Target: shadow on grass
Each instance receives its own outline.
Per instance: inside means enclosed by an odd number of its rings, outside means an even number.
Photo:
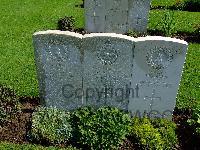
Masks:
[[[84,0],[82,0],[82,4],[75,5],[75,7],[82,8],[84,8]]]
[[[173,120],[177,125],[177,130],[176,130],[179,141],[179,147],[178,149],[182,150],[186,150],[190,149],[191,150],[195,150],[199,149],[200,145],[200,136],[196,135],[195,132],[195,127],[191,127],[187,122],[188,119],[191,118],[192,114],[192,111],[190,110],[181,110],[176,108],[174,112]]]
[[[176,31],[178,32],[170,37],[177,38],[178,38],[186,41],[190,43],[199,43],[200,45],[200,33],[196,32],[190,33],[191,32]],[[155,29],[157,30],[149,30],[147,31],[148,35],[155,36],[166,36],[164,32],[165,31],[159,30]]]
[[[191,5],[183,6],[181,7],[180,5],[180,7],[176,5],[172,5],[174,6],[153,6],[152,5],[151,10],[160,10],[165,9],[174,10],[183,11],[196,12],[200,12],[200,5]]]

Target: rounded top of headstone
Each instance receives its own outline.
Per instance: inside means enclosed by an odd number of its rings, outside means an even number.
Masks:
[[[80,38],[84,37],[82,36],[84,35],[73,32],[68,31],[54,30],[49,30],[45,31],[42,31],[36,32],[32,35],[34,36],[41,35],[50,35],[48,34],[62,35],[72,36]]]
[[[145,37],[140,37],[135,39],[136,42],[145,41],[152,41],[150,40],[157,41],[161,41],[176,42],[182,44],[188,45],[188,43],[186,41],[174,38],[169,37],[155,36],[147,36]]]

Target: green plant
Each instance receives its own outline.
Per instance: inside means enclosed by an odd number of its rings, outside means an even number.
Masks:
[[[69,17],[65,16],[64,18],[59,19],[58,24],[58,29],[64,31],[70,30],[68,31],[74,30],[75,22],[75,18],[71,16]]]
[[[158,129],[158,130],[161,135],[162,139],[164,143],[164,145],[163,145],[165,150],[169,150],[173,149],[178,142],[178,139],[175,131],[176,129],[176,124],[173,122],[166,119],[152,119],[151,122],[154,127],[154,128]]]
[[[74,117],[76,121],[77,119],[77,128],[79,129],[75,129],[79,132],[79,137],[78,141],[83,144],[89,145],[92,149],[98,150],[102,149],[104,150],[117,149],[122,143],[129,131],[130,123],[130,119],[129,115],[122,112],[116,108],[105,107],[101,107],[103,108],[100,108],[95,111],[93,109],[89,108],[83,108],[78,110],[74,112]]]
[[[166,36],[170,36],[175,32],[174,28],[175,30],[175,24],[176,24],[174,16],[174,11],[168,10],[166,10],[163,18],[161,22],[162,23],[158,23],[161,25],[161,28],[164,32]]]
[[[46,140],[52,143],[58,144],[66,142],[71,138],[72,134],[72,128],[70,124],[70,114],[67,112],[54,108],[50,108],[40,107],[42,108],[38,108],[36,112],[33,113],[32,121],[31,136],[32,137],[37,140]]]
[[[0,124],[1,124],[7,120],[8,119],[9,119],[20,110],[19,99],[16,95],[14,91],[4,86],[0,85]]]
[[[71,123],[73,127],[73,137],[76,141],[80,141],[82,135],[81,132],[82,127],[84,123],[88,121],[89,117],[93,116],[95,113],[95,112],[94,108],[90,107],[84,107],[80,108],[76,110],[72,113],[71,120],[72,123]]]
[[[193,108],[193,111],[191,119],[187,119],[189,120],[186,122],[190,123],[188,124],[195,127],[196,131],[196,133],[200,135],[200,103],[196,103],[198,104]]]
[[[140,119],[138,118],[134,118],[133,120],[133,124],[131,130],[131,135],[136,139],[138,143],[142,148],[142,149],[155,150],[163,150],[164,148],[164,143],[162,139],[161,135],[158,129],[154,128],[154,127],[151,123],[149,119],[145,118]]]

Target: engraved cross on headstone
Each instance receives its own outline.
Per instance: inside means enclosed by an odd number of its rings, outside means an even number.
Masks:
[[[96,15],[95,11],[92,16],[93,20],[94,20],[94,24],[96,24],[97,21],[100,16],[96,16]]]
[[[97,9],[100,5],[101,7],[101,5],[98,0],[93,1],[95,2],[95,7],[94,7],[92,16],[94,20],[95,25],[97,20],[99,17],[101,16],[98,16],[98,14],[96,14],[96,7]]]
[[[139,25],[140,21],[141,23],[142,18],[140,17],[139,17],[138,13],[136,18],[137,20],[136,24]]]
[[[156,97],[155,94],[156,96],[155,91],[155,89],[153,89],[152,96],[151,97],[147,96],[145,96],[144,100],[150,100],[151,102],[150,101],[150,106],[151,112],[153,110],[152,107],[153,104],[155,100],[157,100],[161,101],[161,97]]]

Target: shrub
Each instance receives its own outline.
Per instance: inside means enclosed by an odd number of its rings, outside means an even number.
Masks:
[[[89,120],[87,119],[95,114],[95,110],[91,107],[84,107],[80,108],[74,111],[72,114],[71,120],[73,128],[73,137],[76,141],[77,139],[79,142],[82,135],[80,130],[83,129],[80,127],[82,127],[84,123],[88,121]]]
[[[66,30],[73,31],[74,30],[75,20],[75,18],[71,16],[69,17],[65,16],[64,18],[59,19],[58,24],[58,29],[62,31],[68,31]]]
[[[153,123],[151,124],[155,127],[154,128],[158,129],[159,133],[160,132],[162,139],[164,143],[164,148],[165,150],[169,150],[173,149],[178,142],[178,139],[175,131],[176,129],[176,124],[173,122],[166,119],[154,119],[150,121]]]
[[[162,150],[164,146],[164,143],[160,134],[159,130],[155,128],[154,127],[151,123],[149,119],[145,118],[141,119],[137,118],[134,118],[133,121],[133,123],[131,131],[132,136],[136,139],[138,143],[142,148],[142,149],[157,150]]]
[[[62,111],[58,109],[54,108],[48,108],[40,107],[42,108],[38,108],[36,112],[33,113],[32,121],[31,136],[33,138],[36,140],[45,140],[52,143],[58,144],[66,142],[71,138],[72,134],[72,128],[70,124],[70,115],[68,112]]]
[[[75,129],[79,132],[79,137],[78,139],[81,144],[85,144],[90,146],[92,150],[93,149],[102,149],[104,150],[117,149],[122,143],[129,131],[130,123],[130,119],[129,115],[122,112],[116,108],[105,107],[101,107],[103,108],[100,108],[95,111],[93,109],[89,108],[83,108],[78,110],[74,112],[74,119],[77,120],[77,128],[79,129]]]
[[[189,118],[188,121],[189,125],[194,126],[195,129],[197,134],[200,135],[200,103],[197,103],[197,104],[193,110],[192,116],[190,120]]]
[[[16,95],[14,91],[10,89],[0,85],[0,125],[8,119],[9,119],[20,110],[19,99]]]

